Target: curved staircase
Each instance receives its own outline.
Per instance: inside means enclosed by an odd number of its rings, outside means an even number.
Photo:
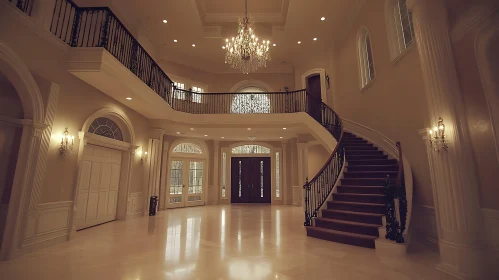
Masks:
[[[375,240],[379,237],[378,228],[383,226],[383,217],[385,213],[386,197],[384,193],[384,187],[387,175],[393,178],[397,177],[399,168],[397,160],[391,159],[371,143],[350,133],[344,132],[342,141],[345,150],[347,167],[340,185],[332,196],[332,200],[327,202],[326,208],[321,210],[319,217],[315,218],[313,225],[306,228],[308,236],[346,244],[371,248],[375,248]]]

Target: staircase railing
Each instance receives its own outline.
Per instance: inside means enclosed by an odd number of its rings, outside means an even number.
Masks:
[[[6,0],[9,2],[13,4],[20,10],[26,14],[29,15],[31,14],[32,4],[33,6],[33,0]]]
[[[305,226],[311,226],[313,218],[318,217],[319,210],[326,201],[333,189],[336,182],[341,174],[341,172],[344,162],[345,151],[342,143],[343,129],[341,118],[337,115],[335,111],[325,104],[310,97],[308,105],[310,110],[309,114],[323,125],[333,136],[337,140],[337,144],[332,154],[324,165],[314,178],[309,181],[308,177],[303,188],[305,191]],[[321,109],[319,114],[312,108],[320,106]]]
[[[396,181],[395,182],[395,186],[392,186],[391,180],[388,174],[385,185],[386,205],[385,207],[386,211],[385,215],[386,219],[386,234],[385,238],[402,244],[405,241],[403,235],[406,228],[407,212],[408,206],[406,196],[406,191],[404,173],[403,157],[401,143],[396,142],[399,156],[399,168]]]

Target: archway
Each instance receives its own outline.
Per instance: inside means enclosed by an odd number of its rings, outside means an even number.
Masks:
[[[39,180],[33,180],[35,174],[39,175],[39,162],[45,159],[38,155],[46,149],[40,149],[41,137],[45,139],[44,128],[44,105],[38,85],[27,67],[18,55],[4,43],[0,41],[0,73],[2,80],[10,89],[6,90],[2,89],[3,98],[14,100],[14,104],[8,103],[10,108],[3,108],[0,117],[0,122],[8,126],[18,128],[14,139],[18,145],[17,152],[11,151],[9,162],[12,164],[8,181],[10,196],[6,192],[1,195],[8,201],[8,206],[4,206],[7,210],[3,217],[3,235],[0,246],[0,259],[5,259],[13,257],[21,247],[22,238],[25,234],[21,234],[22,224],[27,221],[28,211],[21,211],[26,207],[36,212],[37,199],[31,199],[41,192],[42,185]],[[5,135],[12,134],[6,131]],[[6,135],[4,141],[9,138]]]
[[[76,230],[82,229],[115,220],[125,219],[127,215],[129,193],[134,159],[133,155],[136,148],[135,144],[135,132],[131,122],[124,112],[111,108],[103,108],[88,117],[79,133],[80,142],[78,156],[78,173],[74,195],[74,211],[71,218],[72,233]]]

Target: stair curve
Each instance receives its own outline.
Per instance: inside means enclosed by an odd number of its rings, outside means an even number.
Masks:
[[[315,219],[313,225],[306,228],[308,236],[321,239],[340,243],[368,248],[375,248],[375,240],[379,237],[378,228],[383,226],[382,221],[385,211],[384,183],[387,175],[396,179],[398,172],[398,160],[391,159],[371,143],[351,133],[344,132],[344,143],[347,167],[340,185],[337,188],[337,192],[332,195],[332,200],[327,201],[326,209],[321,210],[320,217]]]

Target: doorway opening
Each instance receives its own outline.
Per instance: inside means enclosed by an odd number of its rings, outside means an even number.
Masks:
[[[231,162],[231,203],[271,203],[271,161],[270,157],[232,157]]]

